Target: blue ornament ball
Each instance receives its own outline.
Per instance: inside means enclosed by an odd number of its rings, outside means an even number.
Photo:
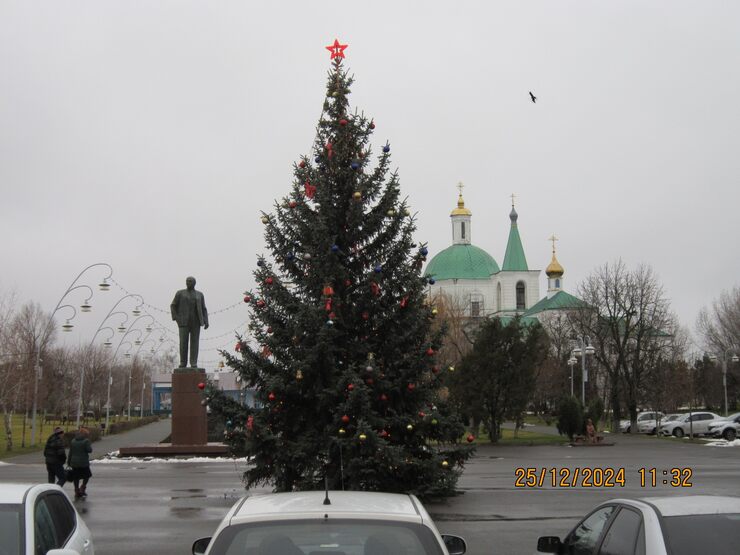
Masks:
[[[422,247],[421,251],[420,249],[420,254],[423,256],[427,256],[428,252],[428,249],[426,247]]]
[[[431,277],[428,281],[428,282],[430,285],[434,285],[436,281],[432,278]]]
[[[286,260],[291,261],[295,258],[294,254],[292,253],[287,253],[286,258]]]
[[[383,148],[383,152],[386,153],[390,152],[390,147],[389,145],[385,145]]]
[[[264,261],[260,259],[257,261],[257,265],[260,267],[264,266]]]
[[[334,244],[333,246],[332,244],[331,250],[334,254],[335,253],[339,251],[339,249],[338,245]]]
[[[233,424],[231,420],[229,420],[226,422],[226,426],[228,427],[231,427]]]
[[[320,156],[316,156],[315,158],[315,162],[318,163],[321,161],[321,157]]]
[[[380,265],[376,265],[374,269],[375,273],[380,273],[382,270],[382,266]]]
[[[354,162],[351,163],[351,167],[354,171],[355,170],[359,169],[360,165],[358,164],[360,163]]]

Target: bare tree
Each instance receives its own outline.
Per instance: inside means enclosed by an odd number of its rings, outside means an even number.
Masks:
[[[649,266],[641,265],[630,271],[622,261],[618,260],[598,268],[579,285],[578,293],[588,307],[572,312],[574,327],[581,333],[590,337],[595,347],[595,356],[606,372],[610,394],[610,403],[613,417],[612,428],[615,432],[621,413],[621,400],[625,401],[632,423],[631,429],[636,430],[637,407],[645,395],[645,386],[658,361],[669,352],[676,322],[657,276]]]
[[[718,299],[714,301],[709,309],[704,308],[700,311],[697,321],[697,329],[704,342],[706,348],[712,352],[723,353],[728,350],[740,351],[740,285],[730,290],[722,292]]]

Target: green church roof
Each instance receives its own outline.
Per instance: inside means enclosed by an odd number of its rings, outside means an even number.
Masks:
[[[581,308],[585,306],[584,302],[576,297],[564,291],[559,291],[550,298],[546,297],[537,302],[535,305],[525,312],[525,316],[532,316],[538,313],[549,310],[563,310]]]
[[[511,223],[511,227],[505,254],[502,271],[528,271],[528,266],[519,234],[517,224],[517,220],[518,216],[513,207],[510,215]]]
[[[499,267],[495,260],[484,250],[469,244],[454,244],[434,256],[427,266],[425,274],[437,280],[458,279],[488,279],[490,275],[499,272]]]

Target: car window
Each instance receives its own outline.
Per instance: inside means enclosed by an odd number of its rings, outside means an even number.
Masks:
[[[4,553],[7,552],[13,555],[18,555],[23,552],[22,547],[23,536],[22,523],[22,505],[18,504],[0,504],[0,538],[2,541],[2,546],[0,546],[0,552]]]
[[[602,555],[633,555],[636,551],[636,545],[642,524],[642,517],[636,512],[626,508],[622,508],[612,522],[604,538],[599,554]]]
[[[645,413],[638,418],[639,421],[644,421],[653,419],[653,417],[652,413]]]
[[[699,553],[705,553],[715,555],[737,555],[740,542],[740,514],[709,514],[705,515],[696,515],[664,517],[662,527],[672,555],[693,555]]]
[[[76,513],[64,494],[53,493],[46,496],[45,499],[53,518],[59,541],[61,546],[65,545],[74,531],[76,526]]]
[[[566,539],[564,553],[568,555],[590,555],[594,552],[606,523],[609,519],[615,508],[614,506],[607,506],[596,510],[584,519],[573,531]]]
[[[35,555],[45,555],[49,550],[61,547],[58,540],[57,533],[52,516],[45,497],[41,497],[36,502],[34,509],[34,533]]]
[[[700,415],[700,420],[711,420],[715,418],[715,415],[705,413]]]
[[[442,555],[442,551],[432,531],[424,525],[403,522],[355,519],[334,519],[330,520],[291,520],[253,523],[228,526],[213,541],[209,552],[213,555],[268,555],[347,554],[379,555],[383,554],[424,555]]]

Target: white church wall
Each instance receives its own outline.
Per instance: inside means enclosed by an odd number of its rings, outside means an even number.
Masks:
[[[495,306],[495,283],[491,280],[455,279],[457,280],[444,280],[435,282],[435,284],[430,286],[430,295],[433,297],[441,293],[449,296],[460,306],[464,308],[466,316],[472,316],[471,311],[471,301],[478,300],[482,301],[482,306],[480,306],[480,316],[490,315],[497,310]]]

